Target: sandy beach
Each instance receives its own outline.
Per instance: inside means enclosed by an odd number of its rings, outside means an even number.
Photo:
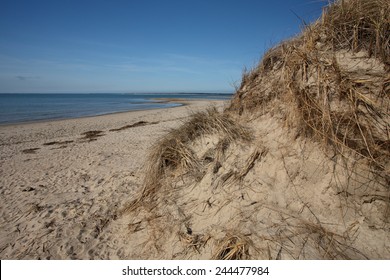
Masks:
[[[132,197],[139,189],[143,179],[141,169],[148,150],[159,137],[171,129],[176,128],[191,114],[211,106],[223,107],[226,101],[187,101],[185,106],[175,108],[129,112],[93,117],[35,123],[0,126],[0,191],[0,259],[126,259],[131,253],[132,248],[127,245],[128,237],[126,229],[127,223],[118,216],[118,212]]]

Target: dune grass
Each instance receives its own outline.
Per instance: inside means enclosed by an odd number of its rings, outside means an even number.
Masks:
[[[249,113],[264,111],[276,101],[282,101],[281,111],[285,114],[287,124],[298,128],[298,134],[321,140],[328,146],[333,147],[338,154],[345,155],[351,151],[368,160],[368,164],[390,183],[390,171],[388,167],[390,160],[390,76],[388,71],[390,64],[390,2],[383,0],[350,0],[348,1],[338,1],[325,8],[322,17],[312,25],[306,27],[300,36],[284,42],[268,51],[258,66],[251,71],[244,73],[241,86],[233,99],[230,110]],[[361,67],[340,65],[343,60],[342,53],[363,51],[366,56],[361,61],[373,59],[377,66],[368,65]]]
[[[370,56],[373,56],[378,58],[389,67],[390,65],[390,2],[386,0],[342,0],[328,6],[324,11],[318,28],[320,32],[323,32],[335,50],[344,49],[348,49],[353,51],[366,50]]]
[[[145,171],[145,175],[143,198],[150,196],[161,187],[162,182],[167,175],[171,174],[179,169],[183,172],[187,171],[194,173],[200,172],[201,166],[201,160],[195,154],[190,147],[190,143],[194,141],[198,138],[208,134],[217,134],[222,136],[223,140],[219,145],[222,152],[232,142],[238,139],[248,141],[252,138],[250,132],[232,119],[229,115],[220,112],[213,107],[204,112],[198,112],[192,115],[188,121],[178,128],[171,131],[167,134],[158,142],[154,145],[146,162]]]

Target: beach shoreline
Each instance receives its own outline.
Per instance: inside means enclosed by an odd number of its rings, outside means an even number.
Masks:
[[[5,125],[0,126],[0,173],[1,177],[0,182],[0,259],[125,259],[130,253],[131,248],[126,247],[127,232],[125,222],[121,220],[117,213],[132,197],[142,185],[143,175],[142,168],[150,147],[169,130],[179,127],[186,118],[193,113],[211,106],[222,108],[228,101],[212,100],[186,100],[184,106],[162,109],[123,112],[98,116]]]
[[[161,109],[182,106],[188,100],[228,100],[232,96],[224,95],[216,95],[196,94],[180,96],[181,95],[157,94],[146,95],[138,94],[133,95],[127,94],[34,94],[0,94],[0,125],[38,122],[45,121],[71,119],[76,118],[97,116],[116,113],[134,111],[139,111],[155,109]]]
[[[21,125],[39,123],[53,122],[60,121],[65,121],[75,119],[79,119],[99,117],[108,115],[121,114],[125,114],[133,112],[139,112],[157,110],[169,109],[174,108],[185,106],[201,102],[216,101],[225,101],[227,100],[205,99],[190,99],[168,98],[151,98],[157,103],[168,104],[172,103],[173,104],[178,104],[171,107],[163,108],[156,108],[138,109],[134,109],[123,111],[112,112],[108,113],[104,113],[88,116],[80,116],[60,118],[44,119],[40,119],[27,121],[0,123],[0,127],[8,127],[17,125]]]

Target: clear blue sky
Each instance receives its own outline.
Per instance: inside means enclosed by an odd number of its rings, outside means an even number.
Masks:
[[[315,0],[269,0],[265,1],[253,0],[109,0],[0,0],[0,93],[28,92],[47,93],[72,92],[77,93],[94,92],[186,92],[233,91],[232,83],[240,81],[243,68],[255,65],[266,49],[278,42],[300,32],[301,23],[296,14],[307,21],[311,21],[319,16],[327,1]]]

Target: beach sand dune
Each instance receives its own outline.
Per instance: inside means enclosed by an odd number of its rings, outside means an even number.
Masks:
[[[335,2],[326,7],[320,19],[305,28],[301,34],[270,49],[256,67],[244,73],[242,80],[228,108],[222,113],[212,110],[194,115],[180,127],[163,136],[149,152],[144,187],[126,213],[129,226],[129,244],[134,250],[131,258],[164,259],[390,259],[390,84],[389,80],[390,60],[390,2],[382,0],[349,0]]]
[[[159,137],[171,129],[178,127],[188,115],[212,105],[223,106],[224,101],[188,101],[186,106],[174,108],[123,113],[94,117],[36,123],[0,126],[0,259],[127,259],[132,248],[126,245],[128,239],[127,228],[128,224],[118,216],[118,211],[139,190],[142,180],[139,170],[142,166],[148,150]]]

